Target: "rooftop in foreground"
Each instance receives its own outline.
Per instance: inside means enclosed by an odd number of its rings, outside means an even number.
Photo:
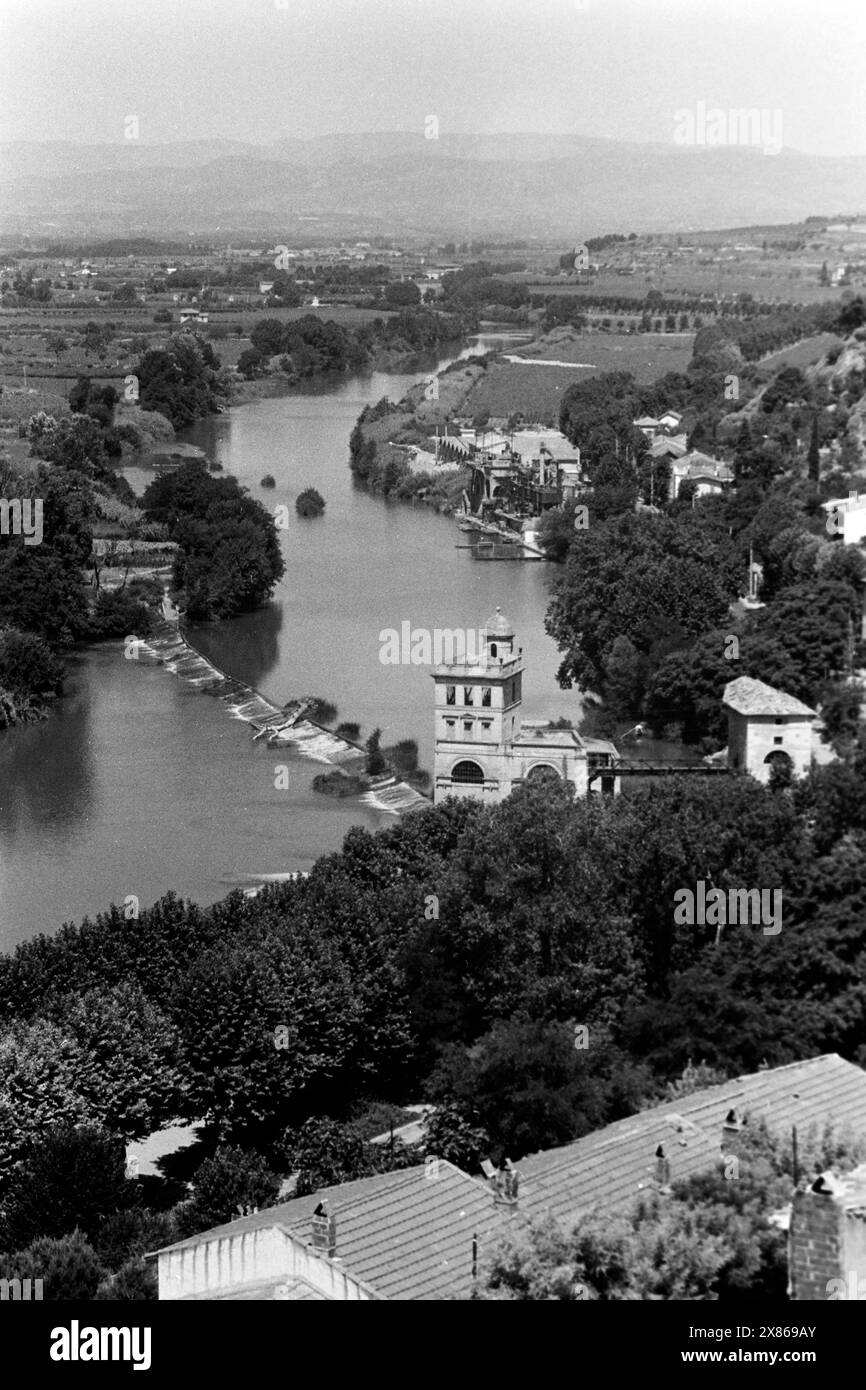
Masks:
[[[659,1147],[663,1153],[670,1183],[712,1169],[745,1119],[754,1124],[764,1120],[772,1132],[788,1135],[794,1124],[802,1136],[830,1125],[837,1132],[866,1136],[866,1071],[833,1053],[774,1068],[768,1068],[703,1089],[612,1124],[558,1148],[531,1155],[518,1162],[519,1190],[515,1207],[495,1200],[492,1184],[441,1159],[433,1172],[419,1166],[334,1186],[233,1221],[160,1250],[160,1281],[185,1254],[200,1273],[211,1263],[219,1269],[222,1244],[239,1244],[241,1264],[248,1257],[255,1232],[276,1231],[277,1239],[313,1256],[301,1276],[250,1263],[247,1278],[224,1277],[206,1293],[190,1287],[184,1274],[169,1297],[271,1300],[337,1297],[338,1277],[329,1283],[322,1272],[348,1276],[366,1297],[393,1300],[440,1300],[468,1298],[474,1285],[473,1261],[517,1221],[551,1215],[568,1227],[584,1212],[626,1210],[643,1192],[659,1190]],[[334,1258],[310,1245],[313,1215],[324,1200],[336,1222]],[[863,1170],[842,1179],[845,1204],[858,1210],[866,1199]]]

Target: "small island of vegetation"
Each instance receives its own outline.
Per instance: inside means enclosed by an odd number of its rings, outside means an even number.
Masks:
[[[301,492],[296,500],[296,510],[299,515],[306,518],[321,516],[325,508],[325,501],[315,488],[308,488]]]

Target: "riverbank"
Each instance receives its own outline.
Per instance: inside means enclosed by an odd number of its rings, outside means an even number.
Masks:
[[[122,640],[70,652],[66,693],[45,723],[11,729],[0,738],[0,937],[7,945],[93,913],[133,892],[145,907],[170,890],[204,904],[221,900],[233,885],[255,883],[269,874],[309,870],[316,860],[339,849],[349,831],[394,823],[393,814],[363,799],[329,797],[312,791],[312,779],[329,767],[291,747],[272,749],[217,701],[157,666],[125,659]],[[199,421],[180,436],[271,508],[285,506],[289,526],[277,535],[288,567],[269,604],[239,617],[189,630],[194,645],[208,661],[280,708],[291,693],[324,691],[345,719],[358,722],[360,744],[381,724],[383,747],[409,737],[418,744],[420,767],[433,766],[433,689],[427,667],[381,665],[379,632],[410,618],[413,627],[476,629],[500,603],[515,623],[526,658],[524,709],[530,719],[580,718],[580,697],[556,684],[560,654],[544,630],[547,565],[477,565],[455,547],[454,523],[425,508],[389,506],[356,485],[346,465],[347,440],[362,406],[388,396],[395,400],[429,379],[435,361],[423,376],[355,376],[265,399]],[[312,480],[327,500],[326,513],[313,524],[296,518],[295,499]],[[121,472],[139,494],[155,474],[126,465]],[[288,786],[275,786],[275,765],[289,768]],[[270,473],[276,488],[260,491],[260,479]]]

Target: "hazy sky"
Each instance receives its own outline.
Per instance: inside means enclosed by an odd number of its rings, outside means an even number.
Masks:
[[[751,107],[782,111],[785,145],[817,154],[866,154],[866,0],[0,0],[0,139],[122,142],[126,116],[138,115],[141,143],[219,136],[266,142],[283,135],[306,136],[334,131],[423,130],[426,115],[437,114],[441,133],[515,130],[588,134],[631,140],[672,140],[674,110],[702,102],[725,109]]]

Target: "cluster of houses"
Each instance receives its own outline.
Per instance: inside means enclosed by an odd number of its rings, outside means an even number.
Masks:
[[[676,411],[668,410],[658,417],[644,416],[634,421],[634,425],[648,441],[650,454],[653,460],[667,460],[670,468],[669,500],[676,500],[683,482],[695,484],[694,496],[700,497],[720,493],[735,480],[731,465],[696,450],[689,450],[682,416]]]
[[[580,450],[557,429],[534,426],[511,431],[460,429],[459,433],[437,436],[434,446],[436,462],[462,462],[472,466],[472,480],[468,491],[469,511],[480,514],[501,510],[504,519],[541,515],[544,511],[574,500],[587,480],[582,471]],[[633,423],[647,440],[652,460],[666,460],[669,466],[669,500],[676,500],[684,481],[693,484],[696,498],[719,493],[735,481],[732,465],[689,447],[681,414],[668,410],[658,417],[643,416]]]

